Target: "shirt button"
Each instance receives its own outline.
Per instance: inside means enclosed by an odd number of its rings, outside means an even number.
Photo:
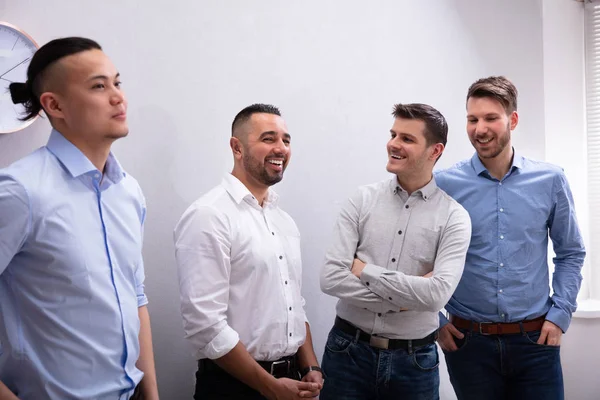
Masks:
[[[272,235],[275,235],[274,231],[273,233],[272,231]]]
[[[394,258],[393,257],[391,261],[393,262],[396,262],[396,259]]]
[[[499,266],[502,267],[505,265],[502,263],[500,263]]]
[[[368,287],[370,283],[368,282],[366,282],[366,284]]]
[[[287,279],[284,283],[287,285],[288,283]]]
[[[380,313],[378,313],[378,317],[381,317],[383,315]]]
[[[387,298],[391,301],[392,299],[392,297]]]
[[[289,307],[290,312],[292,309],[292,307]]]
[[[409,207],[409,205],[405,205],[405,208],[408,209]]]
[[[504,236],[502,235],[500,235],[500,239],[504,239]]]
[[[284,258],[280,255],[279,258],[280,260]]]
[[[502,182],[499,182],[499,185],[502,185]]]
[[[400,236],[402,234],[402,230],[399,230],[398,233]]]
[[[292,333],[289,333],[289,336],[292,337]]]
[[[500,288],[499,293],[503,293],[503,290],[501,289]]]
[[[501,317],[504,317],[506,315],[503,313],[502,312]]]
[[[502,208],[501,207],[499,211],[501,212],[504,212],[504,209]]]

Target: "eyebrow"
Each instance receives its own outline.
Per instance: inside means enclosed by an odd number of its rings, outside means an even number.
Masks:
[[[272,136],[277,135],[277,132],[273,131],[265,131],[267,132],[263,132],[260,136],[260,138],[262,138],[266,136]],[[291,140],[291,135],[288,133],[284,133],[283,135],[286,139]]]
[[[495,116],[500,116],[500,114],[498,113],[492,112],[494,113],[488,113],[484,115],[484,117]],[[468,118],[476,118],[478,117],[472,114],[468,114],[467,117]]]
[[[392,129],[391,128],[390,133],[398,135],[403,135],[408,136],[414,139],[418,138],[414,135],[410,133],[404,132],[396,132]]]
[[[96,75],[89,78],[88,81],[90,81],[98,79],[107,80],[111,79],[111,78],[105,75]],[[120,77],[120,73],[117,73],[114,77],[114,79],[116,79]]]

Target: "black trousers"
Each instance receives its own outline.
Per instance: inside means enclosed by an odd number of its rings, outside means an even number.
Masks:
[[[260,393],[249,386],[238,380],[212,362],[211,368],[204,368],[200,367],[196,373],[196,382],[194,398],[196,400],[267,400]],[[299,380],[300,375],[297,369],[293,367],[287,377],[291,379]],[[201,359],[200,363],[205,361]]]

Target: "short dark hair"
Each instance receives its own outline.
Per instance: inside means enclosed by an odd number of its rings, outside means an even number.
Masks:
[[[518,92],[514,84],[510,80],[503,76],[491,76],[489,77],[480,79],[475,82],[469,87],[466,101],[468,102],[469,98],[485,98],[487,97],[495,99],[501,103],[507,114],[509,114],[517,110],[517,102]]]
[[[27,72],[27,81],[24,83],[10,83],[9,88],[13,104],[23,104],[25,110],[25,114],[20,120],[25,121],[31,119],[37,116],[42,109],[40,98],[44,85],[44,72],[53,64],[65,57],[85,51],[96,49],[102,50],[101,46],[96,42],[90,39],[79,37],[67,37],[53,40],[49,42],[36,51],[29,65]]]
[[[448,130],[448,126],[445,118],[438,110],[426,104],[413,103],[411,104],[398,104],[394,105],[392,115],[397,118],[420,120],[424,122],[425,126],[424,135],[428,146],[438,143],[441,143],[445,146],[447,142]]]
[[[239,126],[243,124],[249,120],[253,114],[262,113],[272,114],[274,115],[281,116],[281,112],[276,106],[268,104],[257,103],[246,107],[239,112],[235,117],[232,123],[232,136],[235,136],[235,132]]]

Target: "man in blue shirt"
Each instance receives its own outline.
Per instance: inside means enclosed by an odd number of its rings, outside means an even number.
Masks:
[[[24,103],[27,113],[25,119],[34,117],[43,109],[54,128],[47,145],[0,171],[0,400],[128,399],[135,398],[158,399],[149,319],[144,291],[144,268],[141,255],[143,226],[146,210],[144,198],[136,180],[124,172],[110,150],[114,141],[128,134],[126,116],[127,104],[116,69],[97,43],[85,38],[65,38],[51,41],[36,52],[30,64],[27,83],[13,83],[10,87],[13,102]]]
[[[463,205],[470,215],[472,223],[472,236],[462,279],[446,307],[450,317],[450,322],[441,314],[439,343],[444,351],[451,381],[459,399],[487,400],[502,399],[564,399],[564,392],[560,356],[560,341],[570,322],[582,278],[580,272],[585,258],[585,249],[577,223],[571,191],[562,169],[553,165],[528,159],[518,154],[511,145],[511,133],[518,124],[516,87],[505,77],[490,77],[476,81],[469,89],[467,97],[467,133],[476,153],[473,157],[435,175],[438,185]],[[555,270],[552,282],[553,294],[550,295],[547,259],[548,237],[553,241]]]

